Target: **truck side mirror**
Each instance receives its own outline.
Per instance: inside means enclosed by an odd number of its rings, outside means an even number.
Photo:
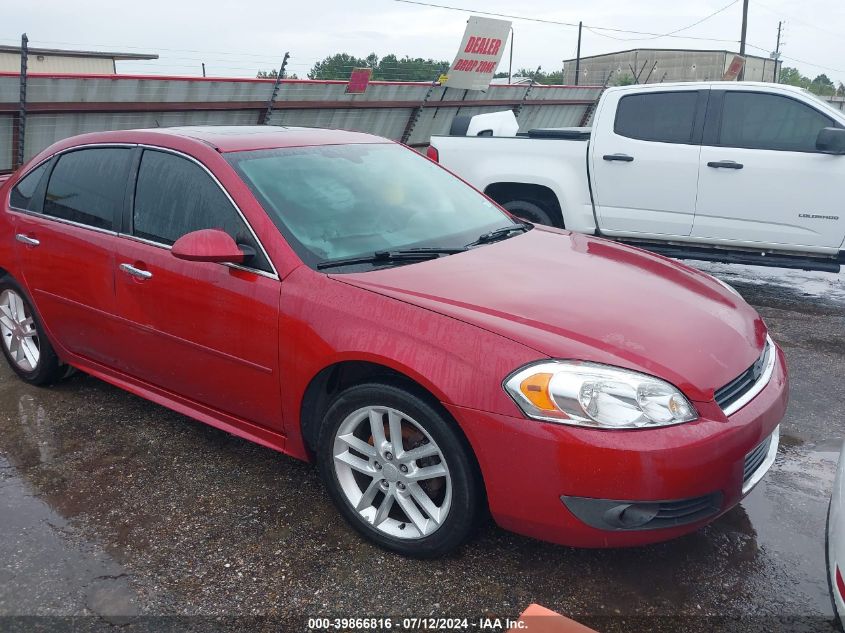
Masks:
[[[816,143],[817,149],[822,152],[832,154],[845,154],[845,129],[832,127],[826,127],[819,132]]]

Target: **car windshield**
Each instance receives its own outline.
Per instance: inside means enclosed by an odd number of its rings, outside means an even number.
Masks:
[[[271,218],[306,264],[314,268],[319,263],[342,258],[365,257],[374,253],[412,248],[460,249],[486,232],[518,224],[475,190],[416,152],[395,143],[300,147],[229,153],[226,157],[257,197]],[[389,260],[383,260],[379,265],[391,265]]]

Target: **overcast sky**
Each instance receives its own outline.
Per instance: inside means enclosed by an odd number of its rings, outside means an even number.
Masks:
[[[4,44],[19,42],[20,33],[27,32],[32,46],[103,49],[158,53],[162,58],[154,62],[123,62],[119,72],[200,75],[200,62],[205,61],[210,75],[253,76],[257,70],[277,67],[285,50],[292,52],[290,70],[303,78],[315,61],[333,53],[345,51],[362,57],[370,53],[453,59],[469,13],[406,4],[391,0],[304,0],[300,2],[257,0],[144,0],[99,2],[92,0],[3,1],[0,38]],[[811,78],[823,72],[838,82],[845,81],[845,2],[841,0],[751,0],[748,35],[749,54],[767,55],[774,49],[778,20],[786,21],[783,51],[785,65],[794,65]],[[558,0],[431,0],[438,4],[557,21],[653,33],[666,33],[685,27],[726,6],[730,0],[687,2],[676,0],[592,0],[588,2],[562,2]],[[639,47],[738,49],[742,0],[680,35],[711,40],[676,37],[648,38],[642,35],[584,30],[582,55]],[[575,55],[577,28],[513,20],[515,32],[514,66],[550,70]],[[499,70],[506,70],[506,56]]]

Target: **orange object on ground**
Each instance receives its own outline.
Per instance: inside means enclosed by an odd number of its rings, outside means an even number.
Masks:
[[[519,622],[523,624],[510,629],[507,633],[596,633],[596,631],[537,604],[530,604],[520,617]]]

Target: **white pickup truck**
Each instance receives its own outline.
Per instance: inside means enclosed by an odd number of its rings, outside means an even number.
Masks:
[[[607,88],[596,107],[593,127],[534,130],[519,135],[511,112],[455,118],[450,135],[433,137],[427,154],[518,216],[528,220],[629,242],[670,256],[835,271],[845,259],[845,115],[804,90],[775,84],[718,82],[643,85]]]

